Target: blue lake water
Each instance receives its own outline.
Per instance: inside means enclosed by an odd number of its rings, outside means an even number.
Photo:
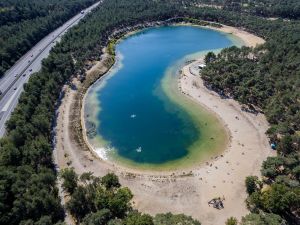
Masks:
[[[186,56],[198,52],[219,49],[234,45],[232,39],[227,35],[213,30],[190,26],[167,26],[147,29],[130,36],[119,42],[116,46],[116,51],[119,58],[113,69],[115,75],[109,77],[100,89],[101,81],[95,84],[93,89],[97,101],[97,105],[101,110],[96,114],[97,126],[97,133],[105,142],[110,147],[114,148],[117,156],[136,163],[143,163],[159,165],[173,160],[177,160],[186,156],[189,148],[196,141],[202,138],[202,131],[196,126],[194,120],[187,114],[187,109],[170,100],[164,92],[161,86],[161,82],[168,68]]]

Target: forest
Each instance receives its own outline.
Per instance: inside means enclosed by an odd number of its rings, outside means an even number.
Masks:
[[[84,173],[79,176],[75,173],[73,169],[64,169],[61,174],[63,181],[63,188],[70,194],[70,198],[66,206],[67,210],[70,212],[77,222],[86,225],[102,224],[117,225],[162,225],[171,224],[202,225],[197,221],[188,216],[182,214],[174,215],[170,213],[162,214],[158,214],[154,217],[147,214],[143,214],[132,208],[131,202],[133,195],[129,189],[120,185],[118,178],[115,174],[109,173],[101,178],[93,176],[92,173]]]
[[[0,79],[7,69],[8,69],[23,55],[44,37],[55,29],[62,25],[62,24],[85,8],[96,2],[96,0],[75,0],[71,1],[65,0],[18,0],[0,0],[0,57],[1,61],[0,68]]]
[[[58,175],[52,160],[52,128],[55,118],[55,113],[62,87],[82,68],[86,60],[99,59],[102,47],[107,46],[109,34],[116,28],[121,28],[143,22],[168,19],[174,17],[187,17],[241,27],[266,39],[266,44],[255,49],[243,48],[231,48],[223,50],[219,55],[210,54],[207,67],[202,75],[208,84],[223,95],[234,98],[246,105],[264,111],[271,125],[269,133],[272,142],[276,143],[278,156],[269,158],[262,165],[263,180],[253,177],[248,177],[245,182],[249,196],[247,203],[251,213],[242,219],[241,224],[296,224],[300,214],[300,205],[299,128],[299,87],[300,81],[299,66],[299,36],[300,24],[298,20],[290,21],[279,19],[274,21],[243,12],[206,7],[195,7],[192,0],[179,1],[153,0],[106,0],[96,11],[86,17],[76,27],[72,28],[52,50],[50,56],[44,60],[41,71],[33,75],[25,86],[18,105],[7,124],[7,135],[0,140],[0,224],[61,224],[64,219],[64,209],[60,203],[56,181]],[[190,220],[192,225],[200,223],[182,215],[177,216],[165,214],[153,217],[134,211],[128,203],[132,196],[130,190],[120,186],[114,174],[101,178],[92,177],[92,174],[76,175],[72,170],[62,172],[65,188],[70,194],[71,198],[67,205],[67,210],[79,221],[86,224],[116,224],[138,224],[142,225],[161,224],[168,224],[167,219],[171,221]],[[97,189],[105,201],[89,200],[89,189]],[[18,26],[18,23],[0,26],[2,42],[2,27],[6,27],[9,34],[9,26]],[[82,201],[89,201],[89,208],[80,208]],[[6,5],[1,5],[1,12],[13,9]],[[114,206],[122,198],[122,209]],[[235,218],[229,218],[228,224],[235,224]],[[22,15],[26,24],[30,16]]]
[[[232,47],[222,50],[219,54],[209,53],[206,57],[207,67],[200,73],[205,82],[206,86],[213,89],[225,98],[234,98],[243,104],[254,113],[262,110],[265,114],[271,126],[268,131],[269,138],[271,143],[275,144],[278,155],[277,157],[270,157],[263,163],[261,171],[264,179],[260,180],[256,177],[248,177],[246,181],[248,189],[249,197],[247,203],[250,209],[254,212],[258,212],[261,210],[279,215],[290,223],[295,225],[299,221],[300,209],[300,134],[300,106],[299,102],[300,96],[300,21],[295,21],[291,22],[283,20],[279,22],[265,22],[270,30],[258,29],[251,25],[251,30],[257,30],[257,33],[266,38],[267,42],[263,45],[256,48],[241,47],[243,48]],[[277,27],[273,27],[276,23]]]
[[[225,10],[231,10],[237,12],[247,13],[259,16],[268,17],[272,18],[273,17],[278,17],[290,19],[298,19],[300,16],[300,2],[297,0],[256,0],[252,1],[242,0],[224,0],[224,1],[223,5]]]
[[[204,6],[216,6],[221,8],[225,10],[232,11],[245,14],[249,14],[263,17],[272,18],[299,19],[300,15],[300,2],[297,0],[255,0],[251,1],[247,0],[194,0],[194,5],[203,7]]]
[[[91,15],[87,16],[79,25],[70,30],[62,40],[52,50],[48,58],[44,60],[41,71],[32,75],[29,81],[25,86],[17,107],[12,114],[10,119],[7,123],[7,134],[0,141],[0,224],[32,224],[36,225],[61,223],[64,219],[64,210],[61,204],[56,185],[57,174],[52,159],[52,127],[55,117],[55,112],[62,87],[82,66],[87,59],[93,57],[100,57],[102,46],[106,45],[108,36],[114,28],[136,23],[140,21],[161,19],[173,16],[176,11],[169,3],[155,3],[151,1],[140,1],[134,2],[113,0],[115,1],[105,1],[101,7]],[[88,213],[96,213],[92,208]],[[76,65],[73,59],[77,59]]]
[[[49,1],[35,0],[36,1],[24,0],[0,0],[0,57],[1,61],[0,68],[0,77],[25,53],[40,40],[49,33],[86,7],[97,1],[95,0],[80,0],[70,1],[64,0],[60,1],[56,0]],[[237,1],[227,0],[190,0],[181,2],[182,5],[197,6],[202,4],[207,5],[220,6],[225,10],[254,15],[268,17],[280,17],[292,19],[297,19],[300,15],[300,2],[296,0],[279,0],[281,1],[271,0],[248,1],[242,0]],[[152,3],[154,7],[155,2]]]

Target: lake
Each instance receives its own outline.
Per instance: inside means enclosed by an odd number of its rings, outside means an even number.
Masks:
[[[135,33],[121,40],[116,46],[116,63],[109,72],[89,89],[85,99],[85,122],[87,127],[95,129],[93,135],[89,135],[88,140],[100,157],[113,162],[118,162],[127,166],[149,169],[173,169],[191,165],[201,162],[214,155],[221,152],[226,146],[228,137],[224,128],[218,119],[210,113],[179,92],[177,84],[179,71],[186,61],[212,50],[216,50],[235,45],[240,45],[239,41],[230,35],[215,31],[194,26],[166,26],[162,27],[150,28]]]

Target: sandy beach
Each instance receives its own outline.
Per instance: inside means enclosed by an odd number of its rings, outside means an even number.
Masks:
[[[235,101],[231,99],[222,99],[215,93],[206,89],[200,76],[196,76],[191,73],[191,68],[203,59],[199,59],[183,68],[179,81],[179,87],[186,96],[215,114],[228,130],[230,138],[228,147],[223,153],[187,171],[182,170],[166,172],[139,171],[122,167],[102,160],[87,148],[83,150],[74,137],[72,126],[74,119],[72,113],[77,105],[73,102],[82,85],[76,78],[72,81],[76,88],[64,87],[66,93],[58,110],[56,133],[56,144],[55,159],[59,168],[74,167],[77,173],[92,172],[98,176],[102,176],[109,172],[115,172],[119,177],[122,185],[129,187],[134,195],[133,206],[142,212],[152,214],[167,212],[182,213],[193,216],[205,225],[214,225],[223,224],[229,216],[233,216],[239,219],[248,213],[245,203],[246,195],[244,183],[245,177],[251,175],[259,175],[262,162],[269,156],[275,154],[270,147],[265,133],[268,128],[268,124],[263,114],[252,114],[241,110],[241,106]],[[233,34],[242,39],[247,46],[253,46],[263,43],[263,39],[233,27],[224,26],[220,31]],[[224,209],[218,210],[208,205],[208,201],[216,197],[224,198]],[[87,78],[97,70],[103,72],[109,69],[100,60],[87,74]]]
[[[211,27],[213,26],[207,26],[208,28],[226,33],[231,34],[239,38],[243,41],[245,46],[251,47],[255,47],[258,45],[265,43],[265,40],[255,35],[238,28],[233,27],[224,25],[223,24],[221,28]]]

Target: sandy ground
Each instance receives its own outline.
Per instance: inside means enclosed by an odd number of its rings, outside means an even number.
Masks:
[[[157,172],[132,170],[109,163],[95,157],[92,151],[82,150],[73,138],[71,126],[73,121],[71,116],[74,98],[77,88],[64,87],[66,94],[58,110],[55,159],[59,168],[74,167],[78,174],[91,171],[98,176],[102,176],[112,171],[118,175],[122,184],[130,188],[134,195],[133,205],[140,211],[151,214],[167,212],[188,214],[199,220],[205,225],[214,225],[223,224],[229,216],[233,216],[239,219],[248,213],[245,203],[246,195],[244,183],[245,177],[251,175],[259,175],[262,162],[269,156],[274,154],[270,148],[265,134],[268,124],[263,114],[253,114],[242,111],[240,105],[232,99],[222,99],[215,93],[205,88],[200,76],[193,76],[190,69],[194,65],[187,65],[182,69],[183,73],[179,80],[179,85],[183,93],[209,110],[216,115],[228,130],[230,138],[229,145],[222,155],[212,158],[207,163],[197,165],[190,171]],[[221,30],[233,33],[243,39],[246,45],[253,46],[264,41],[263,40],[245,32],[232,28],[226,27]],[[208,205],[208,201],[215,197],[224,197],[224,209],[219,210]],[[101,67],[101,61],[91,69],[90,74]],[[80,89],[80,83],[75,78],[72,83]]]
[[[213,26],[207,26],[211,29],[235,35],[236,36],[243,40],[245,46],[252,47],[256,47],[254,46],[259,45],[265,43],[265,40],[253,34],[247,32],[241,29],[229,26],[224,25],[223,24],[221,28],[211,27]]]

